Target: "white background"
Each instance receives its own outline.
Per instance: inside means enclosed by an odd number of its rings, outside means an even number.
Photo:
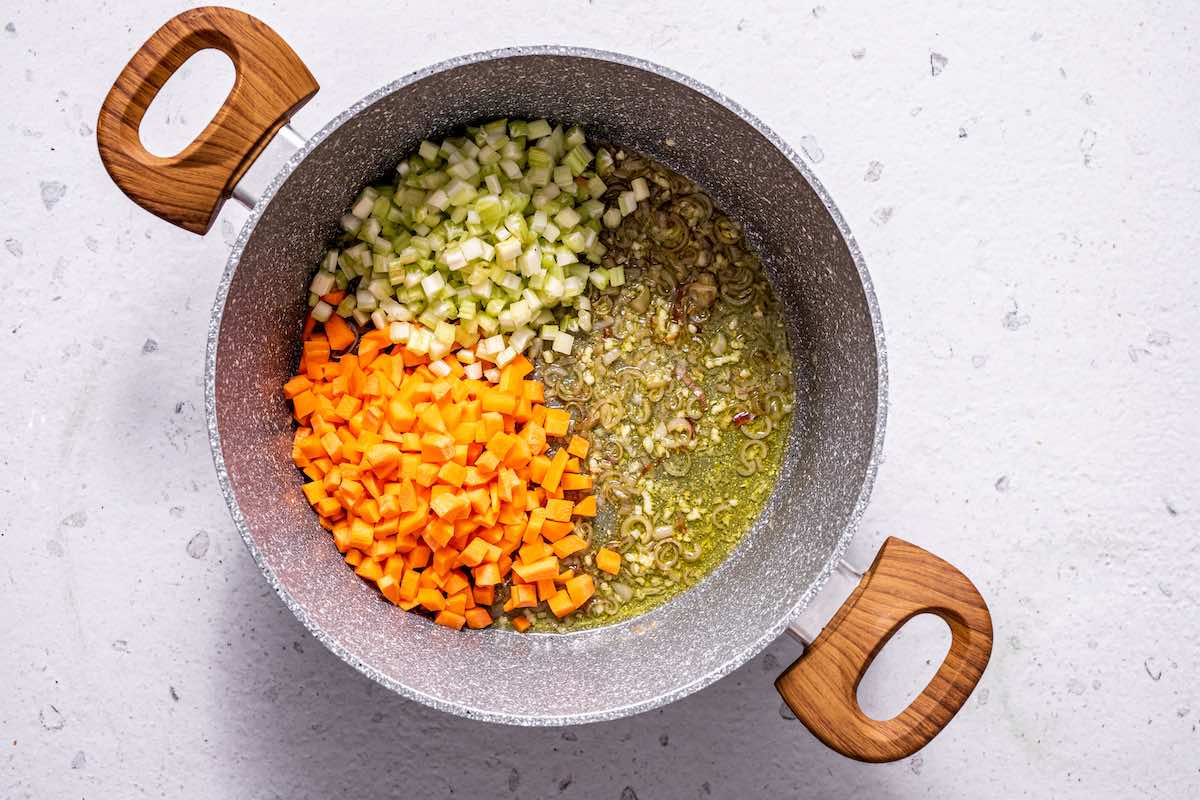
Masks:
[[[888,766],[856,765],[829,752],[782,714],[771,681],[799,650],[784,639],[735,674],[684,702],[630,719],[569,729],[516,729],[466,722],[392,696],[337,660],[306,634],[261,578],[232,526],[215,482],[203,426],[202,377],[205,332],[216,282],[244,213],[232,203],[203,240],[160,222],[126,201],[101,170],[92,131],[101,98],[137,44],[182,5],[158,3],[9,3],[0,13],[0,71],[5,89],[0,137],[0,259],[7,301],[1,337],[5,415],[0,435],[0,796],[45,798],[414,796],[616,798],[763,797],[1194,797],[1200,794],[1200,551],[1196,445],[1200,138],[1196,9],[1185,4],[1028,3],[1006,10],[980,3],[827,3],[560,3],[247,3],[302,55],[324,88],[295,121],[308,133],[378,85],[454,54],[515,44],[564,43],[619,50],[681,70],[737,99],[806,155],[853,228],[874,277],[890,345],[891,405],[884,464],[854,552],[862,564],[888,533],[908,537],[963,567],[992,603],[997,645],[980,688],[944,734],[914,759]],[[929,624],[885,654],[869,688],[873,702],[903,692],[946,640]],[[183,142],[207,117],[188,93],[165,101],[150,139]],[[193,87],[218,84],[192,69]]]

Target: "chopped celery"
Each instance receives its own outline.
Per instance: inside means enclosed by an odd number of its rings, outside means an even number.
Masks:
[[[634,211],[637,205],[636,193],[632,190],[628,190],[620,193],[618,200],[618,207],[622,216],[626,216]]]
[[[599,266],[605,250],[597,235],[605,227],[614,228],[650,194],[645,179],[634,180],[612,208],[602,201],[615,160],[607,149],[591,150],[580,126],[553,126],[545,119],[531,121],[500,119],[467,129],[464,136],[422,141],[414,154],[400,162],[388,183],[364,188],[340,221],[344,234],[338,247],[327,250],[309,286],[309,305],[320,319],[336,314],[387,331],[390,339],[438,360],[459,343],[470,364],[478,347],[480,357],[499,367],[527,349],[540,331],[557,353],[569,354],[573,341],[570,332],[591,328],[585,293],[591,285],[600,289],[624,283],[622,268]],[[321,299],[336,289],[347,293],[336,306]]]
[[[596,165],[596,174],[602,178],[607,175],[612,171],[614,164],[614,159],[611,153],[606,149],[602,148],[596,155],[595,159]]]
[[[312,308],[312,314],[313,318],[320,322],[326,322],[333,313],[334,309],[330,304],[320,299]]]
[[[650,194],[647,182],[644,177],[639,177],[632,180],[630,184],[631,189],[634,193],[634,197],[635,201],[639,202],[648,198]]]
[[[574,338],[571,334],[559,331],[553,340],[552,349],[556,352],[561,353],[565,355],[569,355],[573,349]]]
[[[511,261],[517,259],[522,253],[522,249],[521,242],[513,236],[497,243],[495,248],[497,258],[502,261]]]
[[[540,119],[535,121],[527,123],[525,135],[530,139],[540,139],[551,134],[551,128],[548,122],[544,119]]]
[[[563,229],[572,229],[580,222],[581,218],[580,214],[571,208],[563,208],[554,218],[555,222]]]
[[[331,273],[320,269],[313,280],[310,287],[313,293],[319,296],[327,294],[332,290],[335,283],[335,276]]]

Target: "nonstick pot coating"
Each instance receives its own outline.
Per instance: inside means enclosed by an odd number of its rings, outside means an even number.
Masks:
[[[737,667],[771,641],[822,584],[844,549],[869,492],[883,428],[885,370],[877,309],[866,271],[840,215],[798,157],[756,119],[709,89],[659,67],[612,54],[575,49],[539,48],[490,52],[446,62],[382,88],[336,118],[288,162],[253,211],[229,259],[210,329],[207,382],[209,422],[219,477],[238,528],[268,578],[294,612],[322,642],[364,674],[407,696],[465,716],[518,724],[561,724],[618,717],[680,698]],[[522,635],[500,630],[455,632],[394,607],[346,567],[298,489],[304,479],[290,461],[292,421],[279,387],[295,371],[308,282],[315,263],[336,234],[336,223],[362,185],[385,177],[423,139],[451,135],[464,125],[499,117],[546,118],[583,125],[590,136],[637,149],[698,182],[748,233],[783,304],[793,356],[797,409],[781,474],[765,510],[727,561],[695,588],[643,616],[613,626],[571,634]]]

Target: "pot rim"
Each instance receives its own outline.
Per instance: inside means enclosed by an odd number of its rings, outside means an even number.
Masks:
[[[658,64],[616,52],[573,46],[544,45],[501,48],[461,55],[422,68],[374,90],[330,120],[283,164],[253,206],[234,244],[219,283],[209,323],[205,367],[205,405],[209,441],[219,486],[238,532],[266,580],[306,629],[331,652],[372,680],[405,697],[445,712],[471,719],[524,726],[558,726],[617,719],[669,704],[705,687],[743,665],[776,639],[819,593],[843,557],[868,503],[880,459],[886,424],[888,374],[883,327],[875,291],[860,250],[849,227],[824,186],[796,152],[756,116],[725,95],[688,76]],[[877,399],[875,429],[865,474],[852,511],[824,568],[792,607],[748,646],[729,656],[721,665],[698,678],[661,695],[624,706],[574,714],[552,715],[514,715],[481,710],[416,690],[381,673],[349,651],[311,619],[305,607],[294,599],[262,556],[238,504],[223,457],[216,413],[216,363],[220,328],[228,292],[242,254],[263,212],[296,167],[322,142],[351,119],[386,96],[423,79],[451,69],[504,58],[550,55],[606,61],[647,71],[684,85],[736,114],[778,149],[814,190],[833,219],[855,264],[869,313],[876,352]]]

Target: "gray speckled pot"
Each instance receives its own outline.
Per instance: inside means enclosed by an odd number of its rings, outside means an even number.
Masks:
[[[833,202],[798,156],[751,114],[707,87],[661,67],[616,54],[572,48],[505,49],[453,59],[405,77],[371,94],[329,123],[286,163],[254,208],[229,258],[210,325],[206,380],[208,422],[219,481],[237,526],[270,583],[316,638],[365,675],[408,697],[469,718],[527,725],[555,725],[613,718],[646,710],[694,692],[741,665],[774,639],[822,587],[847,545],[870,491],[884,428],[885,370],[881,326],[871,284],[856,245]],[[618,625],[567,635],[450,631],[394,607],[346,568],[298,490],[302,477],[290,462],[291,420],[279,386],[294,370],[310,272],[358,189],[386,174],[423,139],[446,135],[465,124],[503,116],[552,119],[582,124],[590,135],[638,149],[696,181],[747,230],[787,311],[798,410],[783,471],[765,511],[730,558],[697,587],[644,616]]]

